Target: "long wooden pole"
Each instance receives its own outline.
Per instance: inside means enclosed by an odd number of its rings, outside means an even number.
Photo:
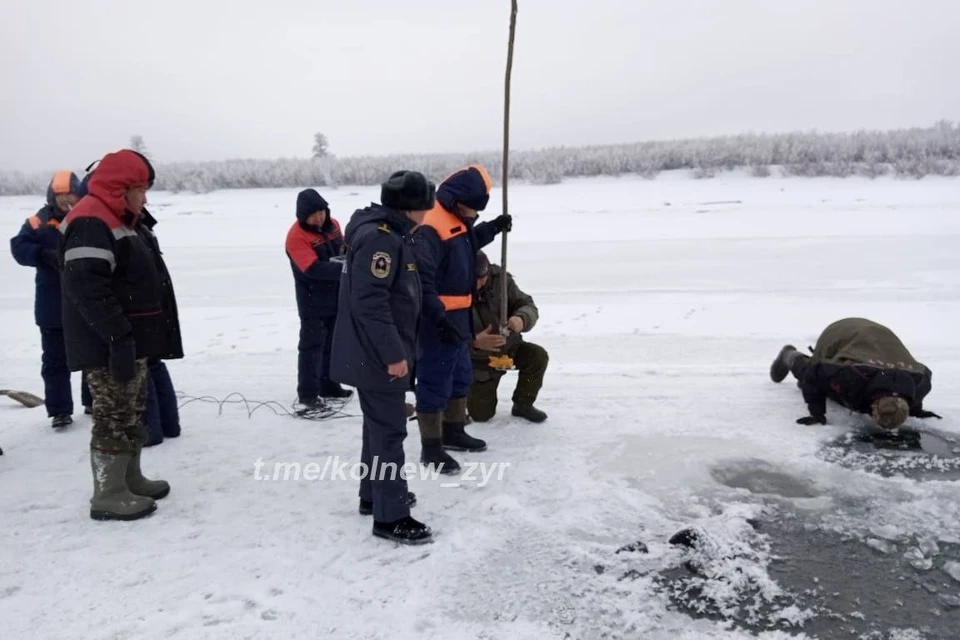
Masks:
[[[508,214],[508,179],[509,167],[508,163],[509,141],[510,93],[516,23],[518,7],[517,0],[511,0],[511,8],[507,60],[505,77],[504,122],[502,171],[502,214]],[[507,322],[507,279],[505,273],[507,269],[507,244],[508,232],[504,230],[502,234],[501,253],[501,266],[505,274],[501,279],[501,329],[505,329]]]

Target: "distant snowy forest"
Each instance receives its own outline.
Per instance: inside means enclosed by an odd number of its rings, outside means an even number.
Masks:
[[[802,132],[778,134],[757,134],[598,146],[566,147],[510,152],[510,179],[539,184],[554,184],[571,177],[640,175],[653,180],[661,171],[689,170],[695,178],[711,178],[724,171],[746,169],[759,178],[779,173],[786,176],[893,176],[919,178],[928,175],[960,176],[960,125],[945,120],[927,128],[841,133]],[[378,185],[392,172],[401,168],[418,170],[438,181],[455,168],[475,161],[484,164],[496,179],[502,174],[500,150],[474,153],[348,157],[297,158],[269,160],[239,159],[209,162],[164,162],[156,157],[157,190],[203,192],[223,189],[353,185]],[[0,195],[42,194],[54,170],[42,173],[0,172]]]

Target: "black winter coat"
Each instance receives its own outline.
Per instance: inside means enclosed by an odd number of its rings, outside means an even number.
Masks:
[[[375,204],[354,213],[346,228],[345,239],[347,250],[340,288],[339,307],[334,333],[331,361],[331,379],[363,390],[404,392],[412,388],[413,370],[417,355],[417,338],[421,313],[422,293],[410,233],[415,224],[400,212]],[[407,360],[409,375],[392,381],[387,371],[387,365]]]
[[[344,250],[344,245],[339,222],[328,216],[322,230],[318,230],[299,220],[293,223],[287,234],[285,249],[293,272],[298,312],[302,321],[323,318],[335,317],[337,313],[340,280],[343,265],[341,261]]]
[[[89,181],[89,192],[66,217],[59,229],[63,236],[61,260],[63,265],[62,280],[63,327],[69,368],[74,371],[108,366],[111,343],[128,338],[134,338],[137,358],[162,359],[183,358],[183,352],[175,297],[168,273],[151,228],[155,222],[147,212],[137,216],[125,210],[124,191],[129,186],[148,183],[153,171],[141,157],[129,150],[106,155]]]

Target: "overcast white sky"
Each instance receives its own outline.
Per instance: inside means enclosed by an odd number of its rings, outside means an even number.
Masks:
[[[314,132],[324,131],[335,155],[499,149],[510,0],[166,0],[155,2],[108,0],[22,0],[4,5],[0,38],[0,169],[32,170],[82,166],[141,133],[156,161],[309,156]],[[960,87],[956,66],[960,58],[960,0],[520,0],[513,81],[512,148],[519,149],[731,133],[804,129],[841,130],[928,125],[939,119],[960,119]]]

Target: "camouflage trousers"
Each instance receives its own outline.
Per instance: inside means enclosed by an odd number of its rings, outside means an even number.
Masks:
[[[86,371],[88,383],[92,399],[92,426],[91,449],[109,453],[134,453],[148,441],[148,433],[143,421],[143,415],[147,399],[148,369],[146,359],[136,360],[134,379],[120,384],[114,380],[107,368],[95,368]]]
[[[533,406],[542,387],[549,360],[547,351],[542,347],[533,343],[521,342],[517,347],[512,356],[519,374],[517,384],[512,397],[513,403]],[[489,420],[495,415],[498,402],[498,387],[504,372],[482,366],[474,367],[474,379],[467,400],[467,409],[472,420],[483,421]]]

